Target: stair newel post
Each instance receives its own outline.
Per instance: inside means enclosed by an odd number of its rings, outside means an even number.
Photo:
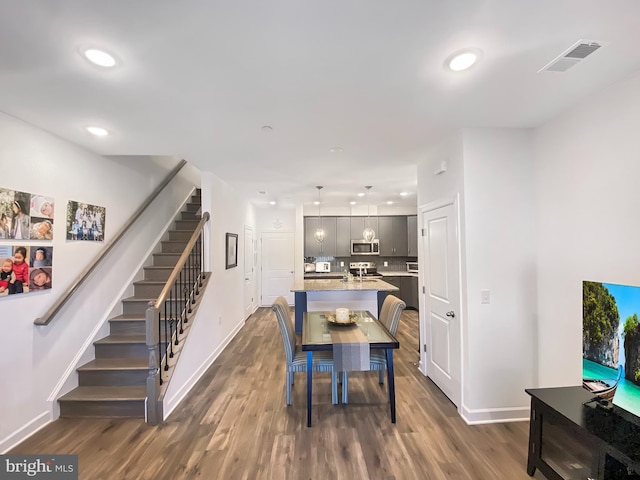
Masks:
[[[162,321],[164,325],[164,339],[160,343],[160,359],[164,358],[164,371],[167,371],[169,368],[168,363],[167,350],[169,343],[169,333],[167,330],[168,326],[170,323],[169,315],[167,315],[167,304],[165,301],[163,306],[164,310],[164,315],[160,317],[160,321]],[[162,384],[162,378],[161,381]]]
[[[203,230],[201,230],[196,243],[197,247],[198,276],[199,280],[199,286],[202,287],[205,275],[204,272],[204,243],[202,238]]]
[[[202,228],[199,233],[198,239],[196,243],[197,248],[197,254],[199,257],[199,269],[202,273],[198,276],[203,282],[206,277],[204,270],[204,240],[203,242],[204,231]],[[208,213],[207,216],[208,219]]]
[[[145,314],[146,343],[149,357],[149,370],[146,382],[146,394],[147,398],[146,405],[146,422],[152,425],[156,425],[162,421],[162,406],[159,401],[160,393],[161,377],[159,365],[160,358],[159,353],[156,347],[159,343],[160,325],[160,313],[155,307],[153,301],[149,301]]]

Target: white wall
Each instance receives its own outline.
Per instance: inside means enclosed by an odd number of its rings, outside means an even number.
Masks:
[[[0,451],[4,451],[56,417],[57,408],[56,397],[72,387],[76,381],[75,367],[79,361],[92,353],[91,340],[96,332],[100,332],[112,309],[118,309],[120,297],[173,215],[198,180],[197,172],[189,167],[152,206],[153,210],[141,218],[127,235],[126,245],[116,247],[73,299],[48,326],[37,327],[32,323],[36,317],[41,316],[83,269],[99,252],[105,243],[65,241],[65,206],[70,199],[106,207],[105,240],[109,241],[177,162],[175,158],[163,164],[160,158],[143,158],[106,159],[6,115],[0,114],[0,169],[2,176],[0,187],[50,196],[55,199],[54,240],[50,242],[24,241],[28,245],[48,244],[53,246],[53,288],[47,291],[0,298],[0,305],[3,315],[3,345],[0,351],[0,390]],[[15,241],[1,241],[2,244],[11,244]]]
[[[535,223],[532,172],[531,132],[518,130],[484,129],[465,129],[443,140],[424,155],[418,170],[418,207],[443,199],[459,198],[461,253],[461,281],[462,379],[461,414],[470,423],[528,418],[528,401],[523,388],[534,386],[536,378],[535,269]],[[480,289],[490,289],[492,302],[488,305],[480,305]],[[447,161],[447,172],[438,175],[434,174],[440,167],[442,161]],[[421,324],[425,324],[424,309],[421,309]]]
[[[209,240],[208,253],[211,273],[206,291],[197,312],[165,396],[164,410],[165,418],[169,415],[195,383],[222,351],[244,324],[244,226],[248,225],[256,232],[256,214],[253,206],[235,190],[210,172],[204,172],[202,176],[202,212],[209,211],[212,216],[207,229]],[[226,233],[238,233],[238,267],[225,269],[225,245]]]
[[[537,361],[536,290],[535,219],[533,189],[532,132],[528,130],[508,129],[465,129],[463,133],[464,171],[464,193],[467,309],[464,320],[466,324],[466,341],[463,417],[472,422],[520,418],[529,418],[529,398],[523,389],[535,386]],[[490,290],[490,304],[481,304],[479,292],[484,289]]]
[[[588,280],[640,286],[640,259],[638,210],[640,203],[640,76],[639,73],[588,98],[571,110],[538,129],[535,140],[535,183],[538,218],[538,291],[540,386],[578,385],[581,379],[582,351],[582,280]]]

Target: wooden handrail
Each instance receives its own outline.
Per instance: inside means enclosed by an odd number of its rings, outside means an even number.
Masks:
[[[107,255],[126,232],[167,185],[187,163],[185,160],[181,160],[154,191],[150,195],[118,232],[113,238],[88,266],[82,271],[74,282],[58,299],[48,310],[44,315],[34,320],[34,324],[40,326],[48,325],[71,297],[79,288],[87,278],[91,272],[93,272],[102,259]]]
[[[204,275],[203,268],[204,262],[202,245],[197,245],[202,239],[204,226],[210,217],[209,212],[203,212],[199,222],[191,236],[157,299],[149,301],[145,314],[145,330],[146,342],[149,358],[149,369],[146,381],[147,400],[146,405],[146,422],[152,425],[157,425],[163,421],[162,381],[163,370],[161,362],[165,361],[165,370],[168,370],[167,346],[171,350],[170,357],[174,357],[173,350],[174,341],[178,342],[178,331],[183,332],[182,328],[188,321],[187,313],[192,313],[191,304],[195,303],[195,298],[200,292]],[[168,318],[161,315],[160,309],[167,299],[177,282],[182,285],[182,273],[193,252],[195,247],[201,256],[198,264],[198,273],[191,276],[189,282],[193,289],[190,293],[185,286],[185,298],[182,300],[190,306],[183,305],[184,309],[176,318],[172,315]],[[168,338],[165,325],[165,339],[161,340],[161,332],[159,324],[168,319],[170,327]],[[174,321],[175,323],[175,340],[173,336]],[[165,352],[162,352],[164,346]]]
[[[198,239],[205,224],[209,220],[210,216],[209,212],[203,212],[201,219],[194,231],[181,256],[178,260],[176,264],[157,299],[154,304],[154,309],[159,309],[161,305],[165,302],[167,295],[172,287],[189,256],[193,247]]]

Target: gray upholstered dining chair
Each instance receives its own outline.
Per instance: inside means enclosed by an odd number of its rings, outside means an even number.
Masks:
[[[406,303],[394,295],[388,295],[385,299],[381,308],[379,320],[394,337],[398,328],[400,319],[402,312],[406,307]],[[379,373],[379,383],[384,384],[384,374],[387,367],[386,355],[384,350],[380,349],[373,349],[370,353],[370,370],[377,370]],[[342,403],[348,403],[348,376],[347,372],[342,372]]]
[[[286,404],[291,406],[292,400],[292,387],[294,379],[294,372],[307,372],[307,357],[306,352],[301,351],[299,347],[296,343],[296,337],[288,303],[284,297],[280,296],[273,302],[272,309],[276,315],[283,341],[286,360]],[[332,394],[332,404],[338,404],[338,391],[337,372],[334,371],[333,364],[334,366],[332,352],[326,352],[322,351],[313,353],[313,372],[331,372]]]

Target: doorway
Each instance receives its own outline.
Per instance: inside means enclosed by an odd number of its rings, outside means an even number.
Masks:
[[[294,232],[264,232],[261,238],[261,306],[271,306],[277,297],[283,296],[291,306],[294,302],[294,297],[291,290],[294,280],[295,248]]]
[[[244,231],[244,301],[245,311],[244,316],[245,320],[254,312],[257,307],[255,281],[255,260],[256,256],[253,229],[245,224]]]
[[[424,347],[422,363],[425,367],[427,376],[435,383],[456,406],[460,408],[461,394],[461,316],[460,291],[460,242],[458,220],[458,199],[437,202],[421,209],[422,230],[421,247],[423,254],[422,283],[425,287],[424,298],[424,313],[421,317],[424,325],[422,343]]]

